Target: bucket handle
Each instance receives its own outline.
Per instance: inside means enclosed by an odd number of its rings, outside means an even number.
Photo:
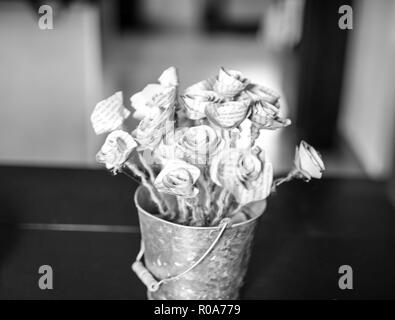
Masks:
[[[220,230],[214,241],[201,257],[192,265],[184,271],[177,275],[157,281],[154,277],[141,261],[145,250],[143,240],[141,243],[140,250],[136,258],[136,261],[132,265],[132,269],[147,288],[150,292],[154,292],[158,290],[162,284],[175,280],[179,279],[187,273],[192,270],[202,262],[213,249],[220,239],[228,225],[230,224],[230,218],[226,218],[221,221],[219,227]]]

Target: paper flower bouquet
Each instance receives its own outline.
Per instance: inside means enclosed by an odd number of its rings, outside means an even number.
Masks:
[[[228,286],[220,274],[225,270],[228,275],[240,276],[245,270],[246,258],[241,257],[250,247],[250,238],[256,219],[265,209],[265,199],[281,184],[295,178],[305,179],[321,178],[324,165],[319,153],[303,140],[296,149],[294,166],[287,176],[274,180],[272,164],[264,149],[258,142],[261,130],[277,130],[290,125],[291,121],[280,116],[282,100],[278,94],[267,88],[252,82],[238,71],[221,68],[217,76],[195,83],[180,94],[177,70],[173,66],[163,72],[156,83],[150,84],[129,99],[134,110],[133,117],[141,121],[133,131],[125,121],[131,113],[124,105],[122,93],[118,92],[97,104],[90,119],[96,134],[109,133],[97,157],[97,161],[103,164],[114,174],[121,172],[142,182],[143,189],[136,197],[136,205],[139,211],[143,240],[143,244],[138,263],[145,254],[145,266],[141,263],[133,268],[151,292],[150,298],[236,298],[241,282],[230,276]],[[210,269],[213,265],[214,260],[213,279],[204,281],[198,278],[200,268]],[[218,231],[218,239],[200,233]],[[218,253],[225,250],[236,251],[231,255]],[[220,284],[218,279],[223,279],[226,289]]]

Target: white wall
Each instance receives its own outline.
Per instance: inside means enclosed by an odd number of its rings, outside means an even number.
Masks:
[[[361,161],[369,176],[377,178],[384,177],[390,172],[394,152],[395,100],[395,1],[389,0],[357,0],[353,6],[354,18],[354,29],[349,32],[350,39],[343,100],[343,114],[341,115],[340,130]]]
[[[54,6],[54,30],[40,30],[37,23],[38,15],[31,7],[19,2],[0,2],[0,164],[77,165],[93,164],[96,145],[96,141],[89,123],[89,115],[96,102],[101,99],[101,68],[99,22],[99,14],[97,8],[86,5],[72,5],[69,9],[61,10]]]

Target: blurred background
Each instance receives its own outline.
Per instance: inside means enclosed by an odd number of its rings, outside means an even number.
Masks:
[[[312,0],[181,0],[48,1],[0,1],[0,165],[68,167],[96,167],[95,155],[104,137],[95,137],[89,121],[89,116],[97,102],[119,90],[123,90],[126,107],[130,108],[129,97],[150,82],[154,82],[163,70],[172,65],[179,67],[182,89],[217,72],[221,66],[242,71],[248,78],[282,92],[286,102],[283,112],[293,120],[293,126],[283,131],[265,133],[264,140],[278,174],[291,168],[295,142],[303,138],[323,153],[328,175],[346,177],[367,177],[388,182],[395,181],[394,167],[395,75],[395,1],[389,0],[320,1]],[[48,3],[53,9],[53,30],[39,29],[39,6]],[[349,5],[353,8],[352,30],[343,30],[338,27],[341,5]]]

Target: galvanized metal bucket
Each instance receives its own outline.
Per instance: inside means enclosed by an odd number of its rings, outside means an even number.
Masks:
[[[181,300],[190,299],[198,300],[203,299],[237,299],[248,265],[257,220],[265,210],[266,202],[255,203],[254,210],[254,217],[247,221],[231,225],[226,221],[218,227],[194,227],[181,225],[166,221],[150,213],[155,211],[155,206],[150,200],[148,193],[144,188],[140,187],[135,194],[135,203],[138,210],[142,239],[142,248],[132,268],[148,288],[148,299],[177,299]]]

